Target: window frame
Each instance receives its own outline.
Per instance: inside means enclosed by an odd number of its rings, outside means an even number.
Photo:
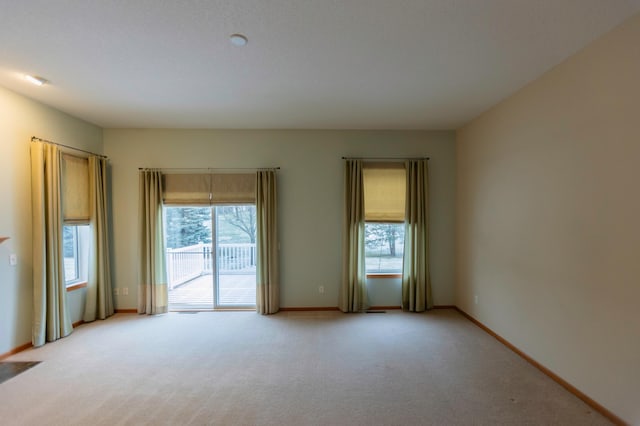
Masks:
[[[374,271],[368,272],[367,269],[366,241],[367,235],[367,225],[371,224],[390,225],[400,225],[404,226],[406,222],[394,221],[388,221],[383,222],[377,221],[365,221],[365,231],[364,235],[365,241],[365,275],[367,279],[382,279],[397,278],[401,278],[403,274],[402,265],[398,271],[394,270],[385,272],[386,271]],[[402,255],[399,257],[403,258],[404,254],[404,230],[403,228],[402,237]]]
[[[88,283],[89,241],[90,226],[89,223],[63,223],[63,274],[65,281],[65,285],[67,292],[87,287]],[[73,237],[74,245],[73,249],[74,253],[74,266],[76,273],[76,278],[68,280],[66,276],[66,269],[64,251],[65,253],[64,228],[73,228],[74,238]]]

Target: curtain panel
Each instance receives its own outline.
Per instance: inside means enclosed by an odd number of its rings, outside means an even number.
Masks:
[[[405,239],[403,265],[402,288],[402,304],[403,310],[414,312],[422,312],[433,307],[431,292],[429,255],[429,210],[428,187],[428,160],[410,160],[405,163],[407,174],[406,195]]]
[[[139,170],[139,269],[138,314],[158,314],[168,312],[168,288],[166,276],[162,204],[163,189],[161,172],[157,170]]]
[[[62,246],[63,246],[61,188],[61,154],[57,146],[39,141],[31,141],[31,147],[32,222],[33,254],[33,294],[34,302],[33,309],[32,342],[36,347],[69,335],[73,330],[67,305]]]
[[[108,222],[107,159],[91,156],[88,158],[89,180],[89,195],[91,240],[89,252],[89,261],[85,308],[83,320],[89,322],[99,319],[105,319],[114,313],[110,267],[110,255]]]
[[[271,170],[256,172],[255,185],[257,240],[257,262],[256,271],[257,293],[257,312],[261,314],[272,314],[278,312],[279,308],[279,257],[277,215],[277,201],[276,172]]]
[[[367,308],[367,299],[365,265],[364,236],[365,228],[363,176],[362,160],[345,160],[344,185],[343,240],[342,245],[343,255],[342,285],[340,295],[339,306],[342,312],[358,312]]]

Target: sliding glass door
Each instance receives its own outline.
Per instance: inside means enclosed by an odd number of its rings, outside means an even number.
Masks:
[[[165,207],[165,233],[167,245],[167,273],[169,285],[169,310],[243,309],[248,308],[255,308],[256,296],[256,277],[255,273],[256,257],[256,226],[254,205],[226,205],[210,207]]]
[[[254,205],[214,206],[214,237],[216,279],[214,303],[215,308],[255,308],[256,300],[256,210]]]

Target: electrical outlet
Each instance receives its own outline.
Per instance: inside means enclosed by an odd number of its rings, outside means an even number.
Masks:
[[[324,294],[324,286],[320,286],[319,285],[318,290],[320,294]]]
[[[16,266],[17,264],[17,255],[13,253],[9,255],[9,262],[10,266]]]
[[[117,297],[119,294],[119,289],[117,288],[114,289],[114,293]]]
[[[122,294],[124,295],[128,295],[128,287],[124,287],[123,289],[122,287]]]

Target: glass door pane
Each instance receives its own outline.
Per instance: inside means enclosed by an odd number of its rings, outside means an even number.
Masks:
[[[164,207],[164,223],[167,252],[166,257],[167,276],[169,291],[169,310],[183,310],[214,309],[212,238],[212,216],[210,207]]]
[[[215,308],[254,308],[256,303],[256,211],[254,205],[231,205],[214,207],[215,215],[214,229],[215,241],[216,276],[215,283]]]

